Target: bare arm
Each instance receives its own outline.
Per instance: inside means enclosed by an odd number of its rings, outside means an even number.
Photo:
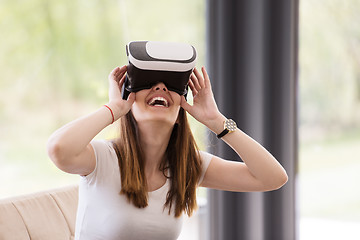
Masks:
[[[287,182],[287,175],[284,169],[270,153],[258,143],[239,129],[234,132],[229,133],[222,138],[227,144],[233,148],[236,153],[240,156],[244,163],[229,161],[224,160],[218,157],[213,157],[205,175],[202,186],[216,189],[232,191],[264,191],[278,189]],[[206,72],[205,68],[202,68],[202,76],[196,68],[189,83],[190,88],[194,96],[194,103],[192,107],[182,98],[182,107],[196,119],[201,122],[216,134],[219,134],[223,129],[223,123],[226,119],[219,111],[215,102],[211,88],[210,80]]]
[[[225,135],[222,139],[230,146],[234,149],[244,162],[245,163],[224,160],[218,157],[213,158],[208,168],[202,184],[205,187],[231,191],[265,191],[278,189],[287,182],[287,175],[284,169],[270,153],[258,143],[239,129],[235,130],[237,131]],[[222,130],[221,124],[223,121],[219,120],[219,128],[214,127],[210,129],[219,134]]]
[[[47,145],[48,155],[58,168],[66,172],[75,174],[86,175],[92,172],[95,167],[95,154],[90,142],[97,134],[112,122],[112,116],[110,110],[105,107],[102,107],[94,112],[71,122],[62,127],[53,133],[50,137]],[[107,105],[112,109],[115,120],[119,118],[128,112],[135,98],[135,94],[130,94],[129,99],[126,101],[121,99],[120,88],[124,81],[126,69],[126,65],[121,68],[116,68],[109,74],[109,102]]]

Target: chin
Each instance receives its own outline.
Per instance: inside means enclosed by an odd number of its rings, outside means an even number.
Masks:
[[[138,123],[160,123],[169,126],[173,126],[177,120],[180,108],[178,109],[174,109],[162,107],[137,107],[133,106],[132,111],[134,117]]]
[[[135,114],[137,115],[136,117],[134,113],[134,117],[138,124],[144,123],[149,124],[162,124],[165,126],[173,126],[175,123],[177,119],[177,114],[175,118],[175,116],[169,116],[169,113],[153,112],[142,112],[142,114]]]

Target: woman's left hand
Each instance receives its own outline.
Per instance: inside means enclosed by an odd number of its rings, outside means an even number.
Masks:
[[[186,102],[184,95],[181,100],[181,106],[191,115],[198,121],[202,123],[209,128],[212,129],[212,124],[220,119],[223,119],[224,117],[219,111],[212,92],[210,80],[208,74],[203,66],[201,69],[202,75],[195,67],[189,81],[189,86],[192,92],[193,98],[193,106]]]

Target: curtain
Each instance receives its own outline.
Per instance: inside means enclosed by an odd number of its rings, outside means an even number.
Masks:
[[[264,146],[285,168],[289,177],[288,183],[279,190],[263,193],[237,193],[213,190],[208,190],[208,216],[206,239],[217,240],[231,240],[235,239],[248,240],[289,240],[296,239],[296,218],[295,207],[297,152],[297,70],[298,34],[298,0],[207,0],[206,12],[207,24],[206,29],[207,47],[206,51],[207,67],[212,82],[214,94],[220,110],[226,117],[234,119],[237,123],[238,127]],[[208,143],[209,151],[223,158],[241,161],[234,151],[220,140],[213,134],[209,134]]]

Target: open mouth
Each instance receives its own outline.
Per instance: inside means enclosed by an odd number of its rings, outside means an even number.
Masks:
[[[155,97],[151,99],[150,100],[148,103],[150,106],[158,106],[167,107],[169,106],[168,102],[165,98],[161,97]]]

